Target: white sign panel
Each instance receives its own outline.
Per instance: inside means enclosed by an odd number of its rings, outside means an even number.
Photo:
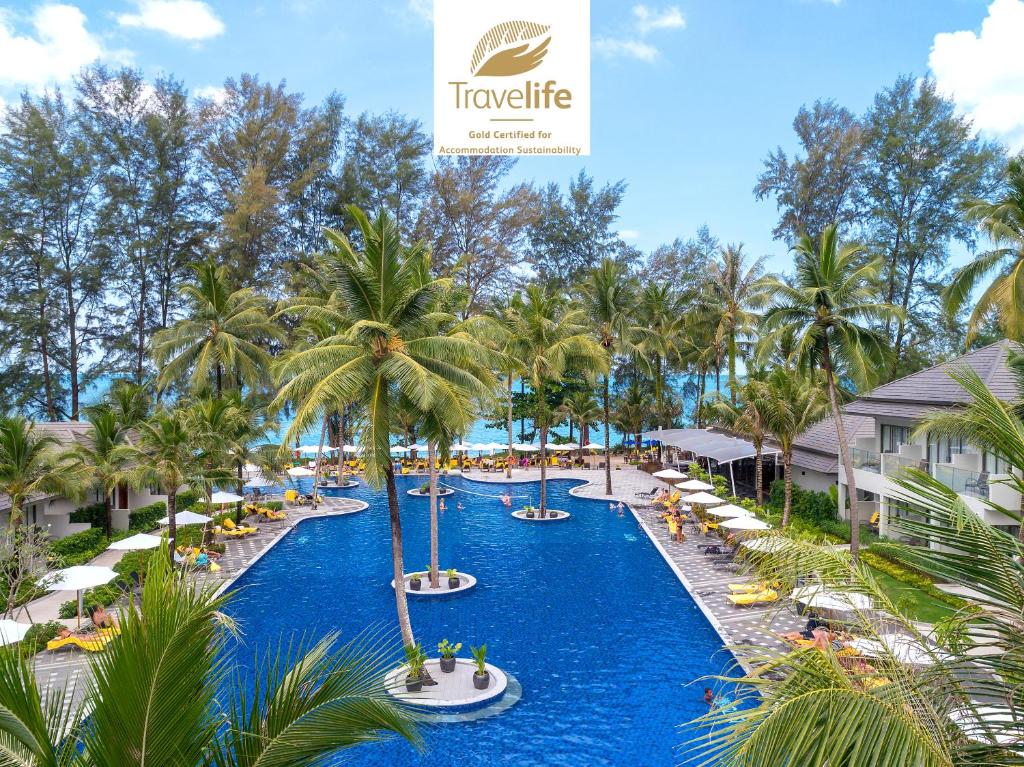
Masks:
[[[518,0],[512,3],[489,0],[434,0],[434,153],[447,155],[582,156],[590,153],[590,0]]]

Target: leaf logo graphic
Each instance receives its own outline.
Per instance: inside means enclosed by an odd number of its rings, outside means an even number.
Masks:
[[[471,70],[474,76],[512,76],[526,73],[540,65],[547,51],[551,36],[543,37],[550,31],[550,26],[526,21],[508,21],[494,26],[481,38],[473,52]],[[531,48],[531,43],[543,38]]]

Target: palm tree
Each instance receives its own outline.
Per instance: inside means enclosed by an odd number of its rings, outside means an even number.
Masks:
[[[22,509],[26,500],[36,494],[52,494],[77,495],[84,479],[79,472],[73,471],[67,456],[58,451],[59,442],[54,436],[37,432],[34,423],[18,415],[12,416],[0,416],[0,491],[9,496],[11,505],[9,523],[11,530],[20,521]]]
[[[572,393],[565,398],[559,409],[570,421],[570,438],[571,436],[571,426],[574,421],[578,425],[580,449],[579,454],[582,459],[584,446],[589,442],[589,430],[591,425],[601,419],[603,415],[603,410],[594,397],[592,391],[580,390]]]
[[[784,500],[782,522],[784,528],[788,525],[792,507],[792,491],[793,485],[792,462],[794,444],[797,438],[810,427],[827,416],[829,408],[827,395],[818,382],[783,368],[777,368],[766,379],[750,381],[743,389],[744,397],[752,403],[752,409],[757,411],[763,427],[778,444],[783,458],[784,478]]]
[[[129,467],[122,451],[117,448],[124,443],[126,430],[119,422],[117,414],[109,405],[86,409],[87,419],[90,425],[87,441],[76,442],[70,450],[70,465],[73,470],[89,477],[89,484],[104,495],[104,534],[109,538],[112,534],[111,496],[125,478]]]
[[[131,429],[149,416],[151,409],[150,393],[147,387],[123,379],[114,383],[107,393],[101,406],[110,409],[114,414],[118,426],[123,430]]]
[[[154,335],[153,344],[154,357],[162,368],[158,381],[161,390],[187,375],[192,389],[200,392],[208,386],[212,376],[217,397],[223,392],[225,375],[231,388],[243,386],[256,387],[266,381],[272,358],[261,344],[282,338],[282,332],[266,315],[266,300],[249,288],[230,291],[226,266],[217,266],[212,257],[193,267],[197,282],[182,287],[181,292],[188,306],[188,316]]]
[[[257,667],[255,684],[232,672],[234,633],[222,610],[231,595],[215,596],[210,587],[197,587],[186,570],[173,571],[161,554],[152,556],[148,564],[139,608],[130,599],[121,613],[121,633],[92,662],[89,683],[73,690],[55,687],[42,691],[31,660],[9,646],[0,650],[0,734],[7,764],[88,767],[166,764],[250,767],[265,763],[293,767],[336,760],[338,751],[398,735],[418,747],[421,742],[413,715],[384,690],[381,680],[387,670],[386,642],[367,634],[337,648],[337,634],[330,634],[317,643],[269,650]],[[226,688],[232,702],[222,705]]]
[[[631,435],[634,439],[635,449],[639,452],[642,443],[641,436],[645,426],[649,421],[652,410],[653,401],[635,382],[615,401],[612,418],[617,428],[624,434]]]
[[[168,558],[173,563],[176,544],[176,496],[182,486],[197,487],[206,491],[212,479],[224,475],[211,469],[208,457],[199,447],[202,436],[194,432],[195,421],[182,409],[159,410],[148,420],[138,424],[136,443],[118,446],[116,459],[132,465],[125,477],[137,487],[158,486],[167,497],[167,509],[169,521],[168,538]]]
[[[977,448],[1004,458],[1011,467],[1024,467],[1024,422],[1021,418],[1021,406],[999,400],[972,369],[964,367],[951,370],[950,375],[970,396],[970,401],[965,408],[940,412],[923,419],[914,432],[914,436],[942,436],[962,439]],[[1020,521],[1019,538],[1024,543],[1024,480],[1015,472],[1009,472],[1006,478],[1000,481],[1011,486],[1021,494],[1020,508],[1013,512]],[[1017,373],[1020,391],[1024,392],[1024,357],[1012,353],[1008,365]]]
[[[604,258],[598,266],[586,276],[582,288],[584,306],[600,345],[607,358],[602,384],[602,402],[604,414],[605,494],[612,495],[611,465],[610,412],[610,373],[611,361],[618,355],[625,353],[632,347],[634,326],[630,319],[634,301],[633,288],[622,266],[611,258]]]
[[[749,438],[755,449],[755,471],[756,501],[759,507],[764,505],[763,488],[763,452],[764,444],[769,435],[766,423],[765,401],[757,396],[760,374],[752,374],[750,378],[739,390],[739,403],[717,395],[709,402],[710,418],[725,428]]]
[[[508,457],[505,470],[506,478],[511,478],[514,439],[513,428],[513,386],[516,378],[526,374],[521,362],[526,352],[521,348],[524,340],[515,333],[522,307],[522,295],[516,292],[507,301],[494,304],[488,313],[477,320],[479,338],[488,339],[496,351],[500,351],[500,355],[497,359],[499,373],[505,382],[505,397]]]
[[[795,363],[807,376],[819,369],[823,371],[839,441],[839,449],[850,497],[851,552],[855,560],[859,550],[859,521],[857,491],[851,456],[839,405],[837,370],[844,369],[859,386],[868,387],[878,371],[887,369],[886,362],[890,354],[887,338],[875,328],[903,315],[898,307],[874,301],[874,284],[883,266],[881,257],[865,258],[863,247],[857,244],[840,245],[836,225],[826,227],[817,244],[806,234],[794,245],[795,275],[791,284],[774,277],[765,287],[776,295],[773,304],[763,318],[764,348],[772,348],[789,333],[796,342]]]
[[[640,340],[634,350],[634,355],[651,374],[653,381],[657,428],[671,427],[670,409],[666,403],[666,365],[682,359],[683,335],[686,315],[681,309],[680,295],[670,286],[662,284],[648,284],[639,294],[636,324],[632,335]],[[659,442],[659,460],[661,447]]]
[[[364,247],[360,252],[345,236],[331,230],[325,234],[332,247],[317,259],[319,268],[331,276],[348,319],[346,330],[284,356],[277,371],[283,384],[274,403],[300,402],[286,439],[290,440],[343,403],[355,402],[366,407],[367,417],[361,436],[368,483],[387,488],[396,606],[404,645],[415,646],[404,586],[401,523],[389,437],[396,427],[399,398],[404,396],[422,412],[435,410],[440,418],[462,420],[459,414],[464,392],[482,400],[492,396],[491,382],[476,375],[489,351],[469,333],[437,335],[439,303],[451,283],[423,277],[430,264],[423,243],[403,248],[395,222],[384,212],[372,223],[360,209],[350,205],[349,212],[357,225]]]
[[[1007,336],[1016,340],[1024,338],[1024,219],[1024,158],[1016,157],[1008,162],[1004,175],[1003,189],[994,201],[975,200],[966,206],[966,216],[979,224],[980,228],[987,233],[995,249],[979,254],[969,263],[957,271],[943,293],[943,302],[950,315],[955,316],[971,296],[975,288],[992,273],[997,273],[978,299],[968,321],[968,344],[973,339],[990,311],[998,312],[1001,325]]]
[[[712,262],[702,299],[715,318],[716,341],[721,345],[728,362],[729,400],[735,404],[737,400],[738,389],[736,367],[740,344],[754,333],[758,317],[756,311],[764,306],[768,297],[766,288],[769,283],[764,276],[764,263],[767,257],[757,258],[748,268],[742,244],[721,247],[721,260]]]
[[[921,513],[890,519],[896,534],[930,542],[930,547],[886,542],[888,556],[942,582],[962,586],[966,605],[943,621],[942,630],[923,634],[919,625],[885,594],[870,568],[855,563],[845,551],[790,537],[768,555],[753,560],[757,579],[792,587],[798,574],[817,573],[824,584],[870,597],[874,610],[847,614],[843,626],[879,649],[870,656],[848,660],[829,650],[808,649],[762,654],[761,663],[734,688],[733,705],[722,707],[697,721],[701,733],[692,741],[693,763],[731,767],[774,767],[778,765],[874,765],[878,767],[954,767],[1019,764],[1024,737],[1024,704],[1020,660],[1024,651],[1020,621],[1024,606],[1024,546],[1017,538],[982,521],[984,516],[965,506],[955,491],[924,473],[910,468],[907,475],[896,479],[902,496],[913,501]],[[904,637],[899,645],[883,642],[879,632]],[[908,647],[923,660],[907,664]],[[880,629],[876,615],[886,616]]]
[[[540,455],[541,477],[539,511],[541,518],[546,516],[547,437],[552,415],[546,399],[547,387],[560,382],[565,374],[574,372],[589,377],[602,372],[607,377],[609,360],[607,348],[587,334],[584,311],[567,305],[563,297],[550,293],[538,285],[529,285],[522,297],[514,331],[517,340],[517,350],[536,399],[536,418],[540,432]]]

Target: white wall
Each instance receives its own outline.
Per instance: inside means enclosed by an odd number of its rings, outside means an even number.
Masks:
[[[794,484],[808,491],[826,492],[837,483],[837,475],[833,473],[825,473],[811,469],[806,469],[794,464],[792,468]]]

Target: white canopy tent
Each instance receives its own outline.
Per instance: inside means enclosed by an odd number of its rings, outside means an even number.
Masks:
[[[714,459],[719,465],[728,464],[733,494],[736,495],[735,480],[732,469],[733,462],[747,458],[756,457],[757,451],[752,442],[713,431],[702,429],[672,429],[643,432],[643,438],[657,440],[664,444],[693,454],[706,459],[709,473],[711,469],[710,461]],[[776,455],[778,450],[762,450],[762,455]]]

